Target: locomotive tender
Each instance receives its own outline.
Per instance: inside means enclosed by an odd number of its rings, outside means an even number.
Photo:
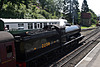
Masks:
[[[11,67],[15,67],[17,65],[19,67],[33,67],[35,63],[34,64],[35,59],[52,51],[62,47],[62,50],[65,45],[62,45],[65,43],[71,40],[80,36],[82,35],[80,34],[81,28],[79,26],[75,25],[66,24],[68,25],[64,26],[50,25],[45,26],[43,29],[38,30],[28,31],[23,33],[11,35],[9,32],[1,31],[0,32],[0,67],[7,67],[9,65]],[[15,62],[16,60],[16,64]]]

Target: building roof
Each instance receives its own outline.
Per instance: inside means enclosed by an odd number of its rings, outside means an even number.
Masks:
[[[0,19],[4,21],[4,23],[9,22],[51,22],[49,21],[53,22],[57,21],[55,22],[60,21],[68,21],[64,19]]]

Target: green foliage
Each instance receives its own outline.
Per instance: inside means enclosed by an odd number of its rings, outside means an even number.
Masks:
[[[50,17],[49,13],[44,10],[41,10],[41,14],[45,17],[47,18],[45,19],[49,19]]]
[[[46,4],[47,4],[47,0],[39,0],[40,3],[43,9],[44,9]]]
[[[7,4],[4,4],[2,10],[0,12],[0,17],[3,18],[17,18],[18,16],[17,15],[17,11],[16,13],[15,6],[17,6],[11,3],[12,2],[7,2]]]
[[[90,9],[89,8],[89,13],[91,13],[91,20],[92,24],[97,24],[97,15]]]
[[[72,22],[72,14],[71,14],[69,10],[69,13],[66,12],[68,11],[66,6],[66,10],[64,11],[67,11],[63,14],[60,12],[64,5],[62,4],[63,2],[63,0],[39,0],[41,2],[39,3],[35,2],[38,0],[3,0],[5,1],[2,0],[2,4],[1,4],[2,6],[1,5],[2,9],[0,11],[0,18],[20,18],[18,19],[22,18],[25,19],[23,18],[32,19],[57,19],[61,17],[64,17],[62,18],[67,19],[71,24]],[[76,0],[74,0],[74,4],[76,7],[77,8],[74,13],[79,15],[77,16],[76,14],[75,18],[76,17],[75,21],[76,19],[76,22],[78,17],[78,24],[80,24],[80,16],[81,16],[80,12],[78,8],[78,1]],[[97,23],[96,19],[97,17],[95,13],[91,10],[88,11],[91,13],[92,16],[92,20],[91,18],[92,23],[96,24]],[[67,0],[69,1],[71,0]],[[85,3],[87,3],[86,1]],[[0,1],[1,2],[1,0]]]
[[[78,12],[78,24],[80,24],[81,20],[81,12]]]
[[[36,0],[19,0],[21,1],[18,0],[18,3],[17,0],[16,0],[12,2],[12,0],[9,0],[7,3],[3,4],[2,10],[0,10],[0,18],[24,18],[31,19],[29,18],[33,19],[31,18],[36,19],[42,19],[47,18],[45,19],[54,18],[52,19],[58,18],[56,14],[53,14],[51,11],[51,13],[41,8],[41,7],[36,1]],[[26,2],[27,1],[28,4],[27,5],[25,4]],[[56,11],[53,12],[58,13]]]
[[[86,0],[84,0],[82,4],[82,6],[81,11],[84,12],[88,12],[89,10],[89,8]]]
[[[60,15],[59,12],[52,9],[52,5],[51,8],[50,9],[44,8],[46,9],[42,9],[42,5],[41,7],[36,1],[38,0],[18,0],[12,1],[14,0],[11,0],[7,1],[4,5],[3,3],[2,10],[0,10],[0,18],[22,18],[33,19],[31,18],[36,19],[45,19],[45,18],[47,19],[52,18],[50,19],[54,18],[53,19],[60,17],[61,13]],[[53,3],[53,0],[51,1],[49,0],[48,3],[50,2],[49,7],[50,5],[51,4]]]
[[[35,14],[35,18],[38,19],[45,19],[45,17],[43,15],[39,14]]]
[[[52,16],[51,19],[58,19],[58,17],[56,16]]]
[[[71,23],[77,24],[78,22],[78,17],[79,7],[78,9],[79,5],[78,0],[64,0],[64,9],[63,7],[64,18],[66,19]]]

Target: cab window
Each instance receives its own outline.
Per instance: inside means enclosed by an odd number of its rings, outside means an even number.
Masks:
[[[7,53],[7,58],[13,57],[12,56],[12,46],[11,45],[6,47]]]

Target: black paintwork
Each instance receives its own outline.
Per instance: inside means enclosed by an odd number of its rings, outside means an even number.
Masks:
[[[29,62],[39,57],[40,56],[41,56],[54,50],[61,47],[62,45],[63,44],[71,39],[70,37],[75,36],[76,38],[79,34],[80,37],[79,32],[80,34],[80,29],[76,30],[66,33],[63,31],[65,31],[64,29],[66,28],[62,27],[58,27],[54,26],[55,27],[50,26],[49,27],[45,27],[43,30],[31,31],[28,32],[24,34],[24,37],[21,33],[21,35],[19,34],[14,36],[15,38],[16,53],[16,56],[17,62]],[[42,44],[45,45],[46,43],[46,46],[42,46]]]

